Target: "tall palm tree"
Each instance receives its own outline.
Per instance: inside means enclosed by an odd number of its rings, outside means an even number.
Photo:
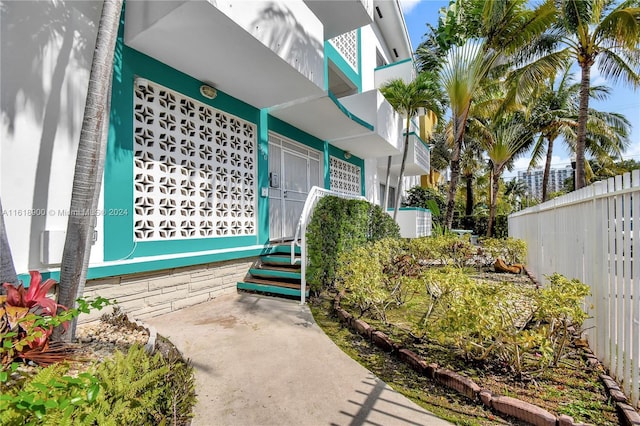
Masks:
[[[541,64],[559,63],[567,59],[575,60],[579,66],[581,71],[579,102],[575,149],[576,157],[576,189],[586,186],[585,159],[589,107],[591,68],[596,65],[601,75],[615,83],[620,82],[625,83],[634,88],[640,87],[640,4],[638,0],[627,0],[620,2],[616,0],[555,0],[557,13],[555,25],[527,49],[523,49],[523,58],[535,59],[527,69],[532,70]],[[520,79],[522,85],[529,86],[539,84],[540,79],[532,78]],[[534,75],[530,72],[529,77]]]
[[[85,283],[93,234],[96,218],[96,210],[104,166],[104,158],[106,147],[106,133],[110,101],[114,54],[123,0],[105,0],[98,28],[96,43],[89,79],[89,83],[74,175],[69,217],[61,267],[58,303],[70,307],[75,305],[75,300],[82,295]],[[74,338],[76,321],[66,334],[59,327],[55,334],[57,338],[70,342]]]
[[[433,43],[441,50],[448,50],[446,59],[440,70],[441,82],[450,102],[452,114],[453,139],[454,143],[451,164],[451,175],[445,220],[446,227],[451,229],[460,165],[460,155],[469,111],[477,89],[492,71],[506,71],[510,64],[509,57],[534,40],[552,24],[554,14],[553,4],[548,0],[534,9],[529,9],[527,0],[484,1],[480,0],[460,0],[454,4],[457,8],[452,19],[442,21],[438,29],[438,39],[445,39],[442,43]]]
[[[451,171],[447,201],[447,209],[444,224],[450,230],[452,223],[455,204],[455,197],[459,178],[461,154],[466,127],[473,98],[483,81],[488,75],[498,56],[495,52],[485,50],[484,41],[471,41],[460,47],[455,47],[450,51],[446,62],[440,70],[440,80],[448,99],[451,111],[451,119],[452,151],[450,167]]]
[[[442,94],[435,74],[428,72],[424,72],[419,74],[415,80],[407,84],[401,79],[394,79],[385,84],[380,90],[386,99],[397,112],[405,116],[406,120],[406,128],[403,155],[398,180],[393,218],[396,219],[402,192],[402,184],[409,144],[409,131],[412,118],[418,115],[419,111],[423,109],[429,110],[434,112],[439,119],[442,115]]]
[[[532,140],[532,133],[522,122],[506,117],[489,125],[482,141],[491,164],[492,180],[492,187],[489,219],[487,232],[487,236],[491,236],[495,219],[500,178],[506,166],[518,155],[528,148]]]
[[[543,174],[542,191],[542,202],[546,201],[548,197],[548,184],[555,141],[559,138],[570,146],[568,147],[573,151],[576,144],[576,133],[579,105],[580,84],[573,81],[570,69],[566,67],[557,85],[553,76],[534,93],[529,111],[531,124],[539,134],[537,141],[533,149],[530,167],[535,167],[544,156],[546,156]],[[617,113],[601,112],[590,108],[588,117],[586,150],[595,157],[610,156],[618,157],[628,144],[629,122],[625,117]],[[590,96],[595,99],[602,100],[607,98],[610,92],[609,88],[605,86],[590,87]]]

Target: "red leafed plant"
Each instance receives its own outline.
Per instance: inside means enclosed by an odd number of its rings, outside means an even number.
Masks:
[[[65,311],[68,309],[47,296],[48,291],[57,283],[52,279],[48,279],[43,284],[41,274],[36,271],[30,271],[31,281],[29,288],[25,289],[21,282],[18,286],[8,283],[3,284],[7,294],[0,297],[0,335],[3,344],[0,350],[0,362],[5,365],[15,358],[31,359],[37,362],[39,357],[49,349],[49,338],[54,328],[59,322],[55,321],[59,308]],[[61,323],[66,327],[66,322]]]

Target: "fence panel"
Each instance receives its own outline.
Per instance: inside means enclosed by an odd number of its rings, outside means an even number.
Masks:
[[[585,325],[585,334],[593,351],[622,386],[634,406],[638,407],[640,388],[640,262],[634,260],[640,249],[640,169],[632,172],[598,183],[547,202],[510,215],[509,220],[509,236],[526,240],[528,247],[528,262],[540,282],[544,282],[544,276],[557,272],[571,278],[577,278],[591,287],[591,294],[584,303],[589,317]]]

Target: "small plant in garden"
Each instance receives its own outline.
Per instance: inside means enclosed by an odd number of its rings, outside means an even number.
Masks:
[[[18,358],[25,360],[28,359],[40,364],[44,365],[61,360],[67,355],[64,347],[52,347],[49,342],[49,338],[54,328],[60,325],[64,325],[81,313],[88,313],[91,308],[99,309],[111,303],[106,299],[100,298],[89,301],[78,299],[78,308],[70,309],[65,308],[46,296],[48,290],[57,283],[51,278],[43,283],[39,272],[31,271],[31,285],[26,291],[21,283],[17,288],[11,284],[4,283],[8,295],[0,297],[0,362],[4,368]]]
[[[588,286],[576,279],[570,280],[557,273],[546,277],[550,283],[534,295],[537,309],[532,320],[546,332],[546,337],[553,351],[553,358],[550,364],[556,366],[563,356],[574,335],[578,334],[587,316],[583,308],[584,298],[590,294],[590,290]]]
[[[33,377],[24,381],[21,385],[12,387],[0,397],[0,424],[12,425],[35,424],[50,425],[71,424],[93,424],[108,425],[133,424],[137,425],[188,424],[195,399],[193,369],[189,363],[171,356],[166,360],[159,352],[153,355],[146,353],[142,347],[132,346],[126,354],[118,352],[112,360],[107,360],[90,371],[74,377],[68,376],[68,366],[57,364],[41,370]]]
[[[509,264],[522,264],[526,262],[527,250],[526,243],[522,240],[510,238],[503,239],[491,238],[486,238],[481,241],[482,250],[486,252],[491,257],[490,261],[491,265],[498,257],[502,259]]]
[[[348,252],[343,253],[338,260],[337,277],[338,289],[345,291],[345,300],[358,308],[361,316],[368,312],[386,323],[386,311],[391,306],[401,306],[416,293],[419,287],[419,281],[413,276],[414,260],[405,253],[403,240],[387,238],[376,242],[357,247]]]

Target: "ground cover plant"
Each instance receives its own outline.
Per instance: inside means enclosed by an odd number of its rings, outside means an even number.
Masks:
[[[577,420],[597,424],[618,424],[615,411],[598,379],[599,372],[587,367],[576,344],[585,316],[582,306],[589,287],[576,280],[570,280],[556,273],[548,278],[548,282],[539,289],[524,276],[491,273],[488,266],[499,256],[510,263],[521,262],[526,254],[526,248],[521,242],[513,240],[504,243],[494,240],[486,241],[478,248],[454,236],[409,240],[386,239],[357,247],[340,257],[336,271],[336,288],[344,293],[342,306],[356,316],[362,318],[426,360],[469,376],[481,386],[499,394],[521,398],[557,414],[569,414]]]
[[[47,293],[56,283],[52,280],[42,281],[39,273],[32,272],[31,284],[28,290],[21,285],[4,284],[8,294],[0,297],[0,425],[64,425],[87,424],[114,425],[125,424],[148,425],[182,425],[189,424],[195,402],[195,386],[192,366],[175,350],[168,350],[169,344],[160,338],[157,343],[163,348],[150,354],[141,346],[133,344],[122,352],[118,350],[104,357],[84,359],[93,353],[81,344],[49,342],[53,328],[66,324],[81,313],[88,313],[93,309],[101,309],[112,302],[99,297],[94,300],[77,299],[77,308],[68,309],[47,297]],[[136,326],[116,309],[113,315],[103,315],[103,321],[118,325],[119,334],[128,336],[132,333],[128,327]]]

